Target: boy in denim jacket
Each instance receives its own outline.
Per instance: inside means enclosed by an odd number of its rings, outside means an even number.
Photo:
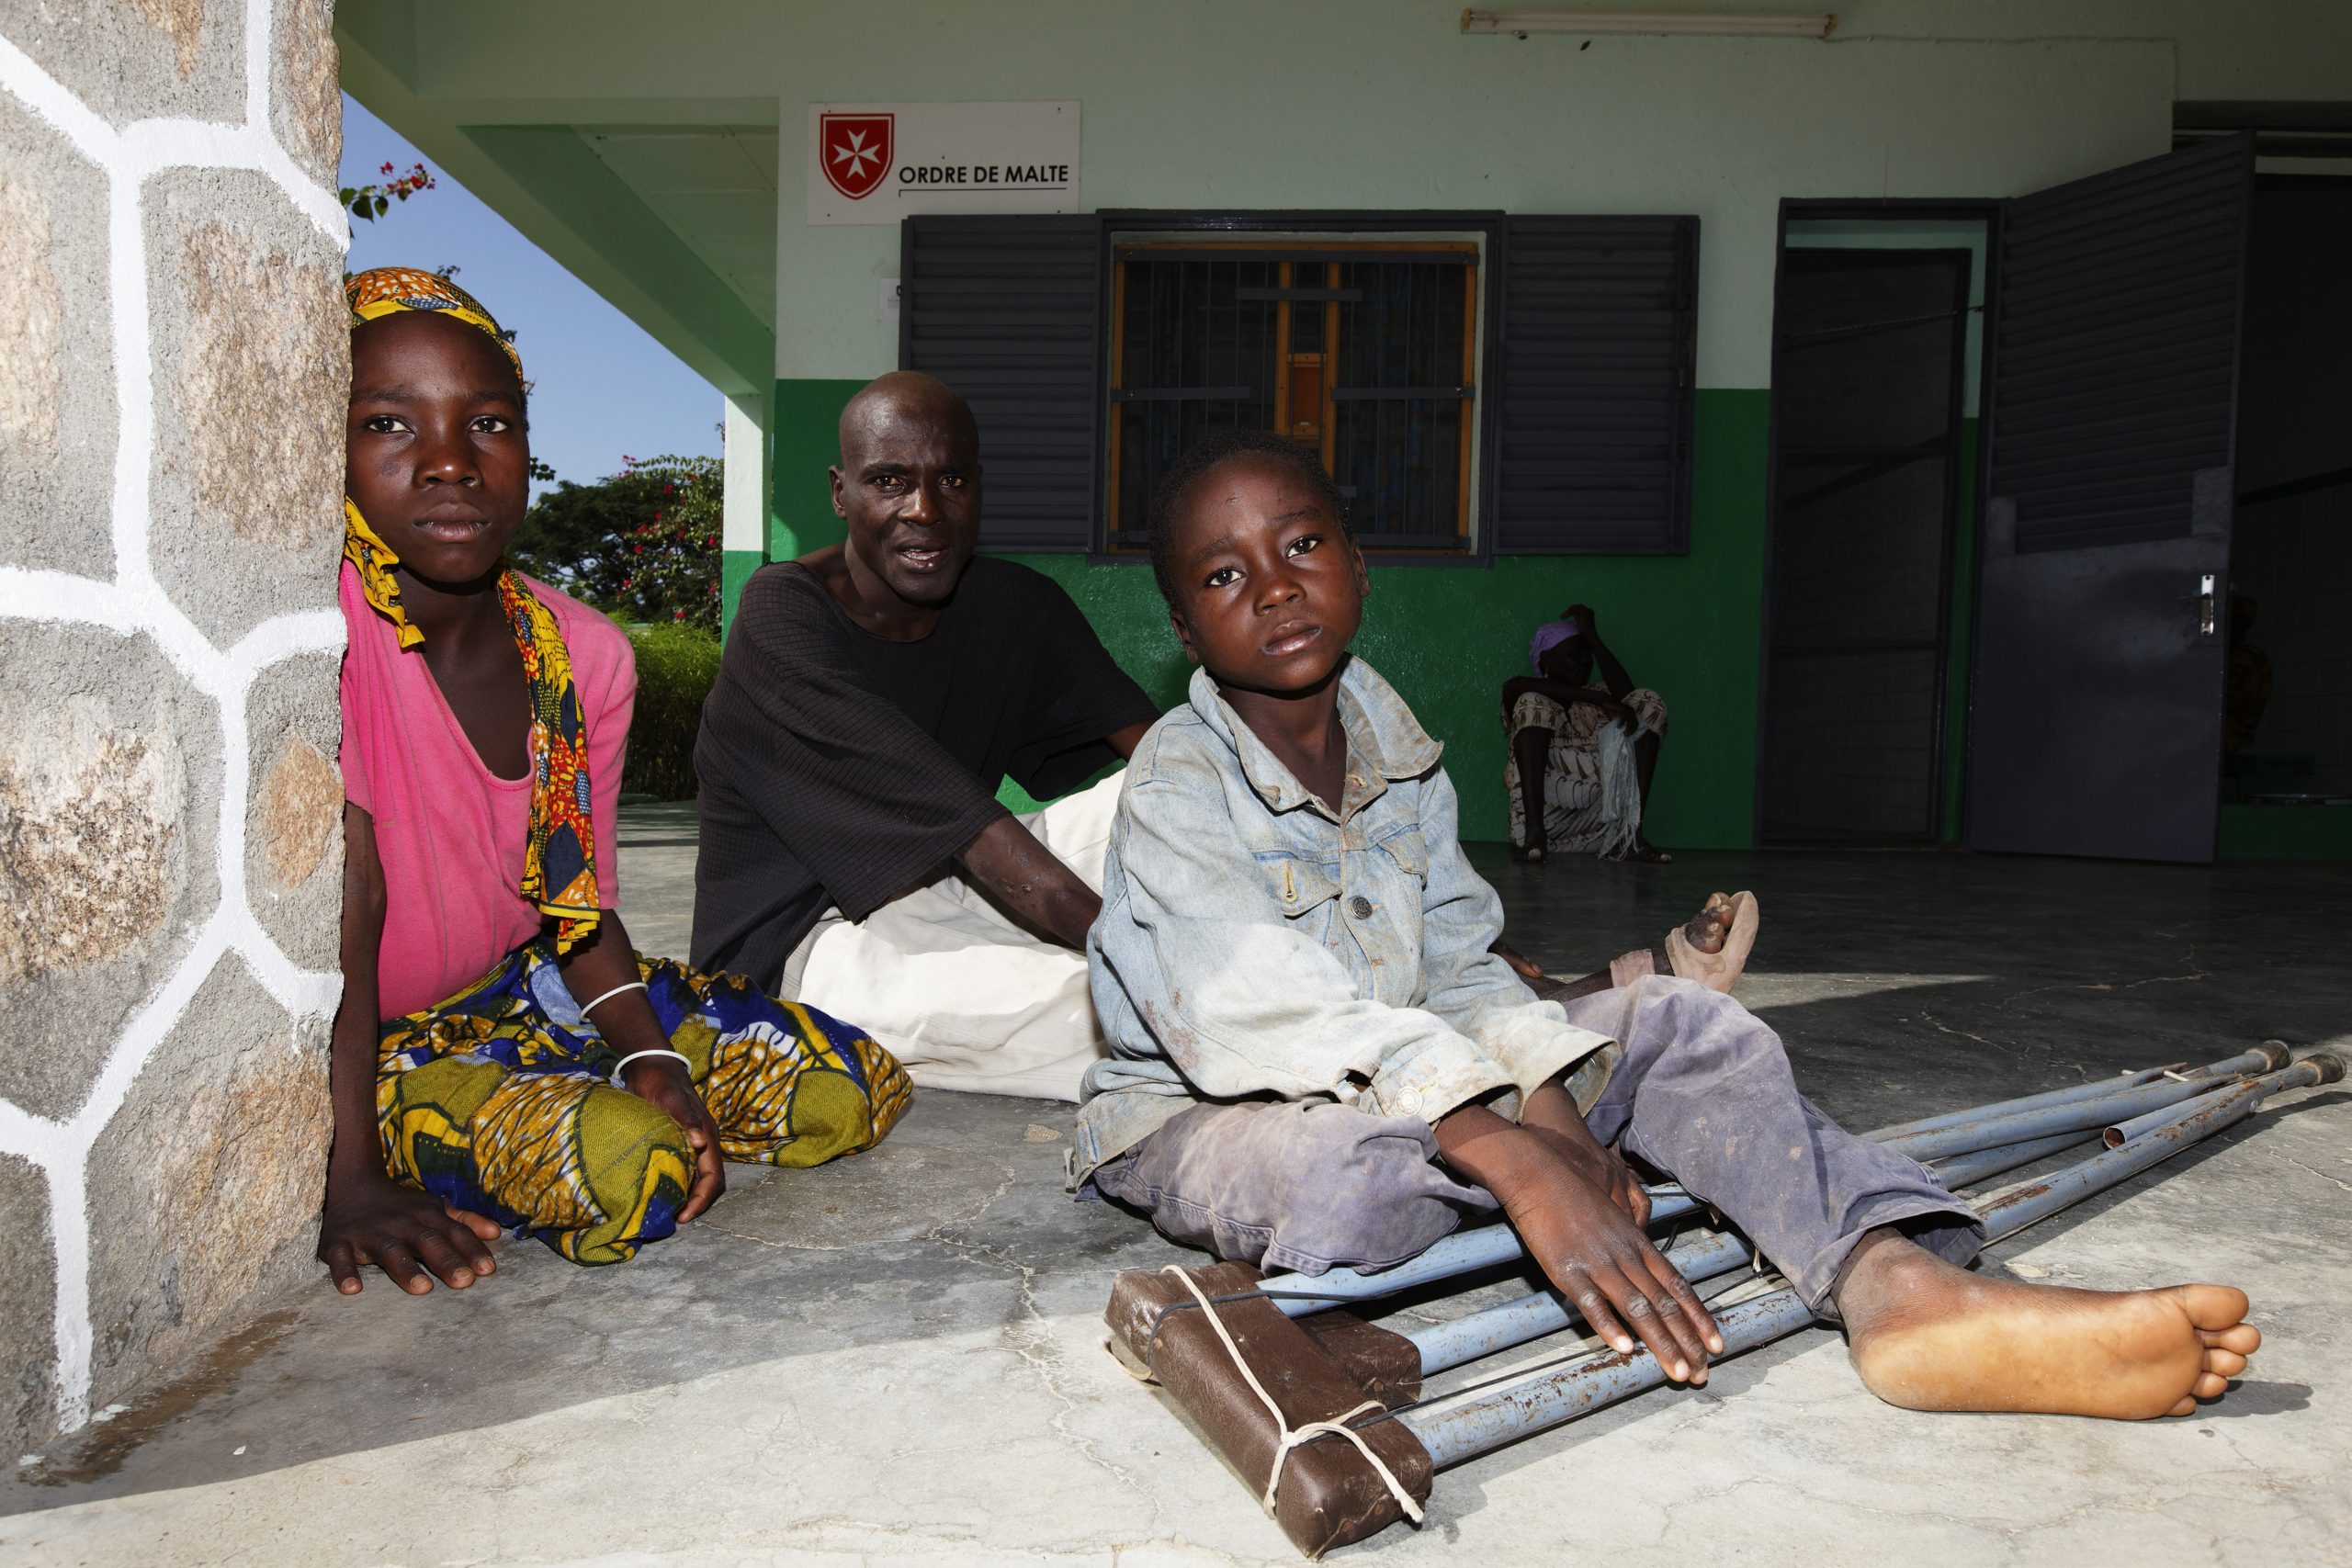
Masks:
[[[1916,1408],[2042,1411],[2131,1417],[2186,1413],[2221,1392],[2259,1341],[2240,1291],[2212,1284],[2110,1293],[2025,1285],[1967,1272],[1982,1235],[1973,1213],[1914,1161],[1843,1132],[1797,1092],[1779,1039],[1725,994],[1658,974],[1563,1001],[1540,999],[1498,954],[1501,903],[1464,858],[1441,750],[1393,690],[1349,649],[1369,584],[1333,484],[1311,451],[1278,435],[1236,431],[1213,435],[1178,459],[1154,501],[1149,547],[1177,637],[1196,663],[1188,703],[1163,717],[1136,750],[1110,844],[1102,912],[1090,935],[1092,997],[1114,1055],[1088,1073],[1078,1144],[1090,1183],[1181,1241],[1268,1269],[1387,1268],[1412,1257],[1471,1215],[1500,1209],[1555,1286],[1620,1351],[1644,1343],[1674,1379],[1700,1383],[1722,1337],[1696,1295],[1649,1241],[1636,1165],[1668,1175],[1733,1220],[1826,1320],[1843,1322],[1861,1377],[1883,1399]]]

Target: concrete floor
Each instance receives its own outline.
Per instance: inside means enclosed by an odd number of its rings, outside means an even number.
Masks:
[[[1012,1099],[925,1095],[880,1150],[812,1173],[731,1172],[731,1192],[706,1220],[624,1269],[579,1270],[531,1243],[504,1247],[499,1274],[470,1292],[407,1300],[376,1279],[357,1300],[302,1294],[135,1407],[51,1448],[0,1485],[0,1558],[13,1563],[1286,1563],[1295,1559],[1270,1520],[1153,1391],[1132,1382],[1100,1347],[1110,1276],[1179,1258],[1136,1220],[1062,1193],[1069,1107]],[[1856,1383],[1835,1335],[1817,1329],[1724,1365],[1703,1392],[1661,1391],[1441,1476],[1424,1529],[1399,1528],[1343,1555],[1351,1562],[1830,1563],[2352,1562],[2352,1093],[2306,1092],[2144,1179],[1997,1248],[1992,1265],[2030,1278],[2110,1288],[2202,1277],[2245,1285],[2267,1342],[2244,1382],[2191,1418],[2151,1424],[1910,1414],[1877,1403]],[[1686,854],[1672,867],[1514,866],[1479,851],[1513,911],[1512,938],[1548,968],[1576,971],[1657,934],[1716,886],[1761,893],[1765,937],[1743,995],[1784,1033],[1804,1084],[1835,1114],[1863,1126],[2157,1061],[2211,1059],[2268,1036],[2307,1042],[2352,1030],[2342,932],[2352,929],[2352,867],[2264,865],[2184,869],[1921,854]],[[623,832],[624,910],[642,948],[684,948],[692,820],[666,808],[633,813]]]

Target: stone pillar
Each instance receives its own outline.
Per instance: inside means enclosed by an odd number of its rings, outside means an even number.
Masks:
[[[325,1042],[336,998],[341,866],[336,676],[344,633],[334,600],[347,356],[338,282],[347,231],[334,197],[341,115],[329,0],[0,0],[0,1457],[38,1448],[320,1270],[311,1260],[328,1129]]]

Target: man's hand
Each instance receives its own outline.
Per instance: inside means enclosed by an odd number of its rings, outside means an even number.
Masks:
[[[1538,1089],[1527,1100],[1521,1114],[1521,1127],[1542,1137],[1574,1171],[1600,1190],[1636,1225],[1646,1225],[1652,1203],[1641,1181],[1617,1150],[1600,1145],[1589,1130],[1563,1084],[1555,1078]]]
[[[487,1216],[450,1207],[431,1195],[379,1174],[358,1171],[329,1179],[317,1256],[329,1267],[334,1288],[347,1296],[362,1291],[361,1268],[372,1261],[399,1287],[413,1296],[431,1292],[435,1277],[450,1289],[463,1289],[497,1267],[486,1244],[501,1235],[501,1227]]]
[[[725,1190],[725,1175],[718,1130],[684,1065],[667,1057],[644,1057],[628,1065],[622,1073],[624,1087],[663,1111],[683,1129],[695,1161],[695,1171],[687,1199],[677,1216],[679,1224],[688,1223],[707,1209]]]
[[[1707,1353],[1724,1348],[1720,1332],[1690,1287],[1600,1189],[1576,1173],[1543,1134],[1513,1125],[1483,1108],[1471,1105],[1442,1118],[1437,1125],[1441,1151],[1447,1163],[1487,1188],[1501,1204],[1531,1256],[1595,1332],[1623,1354],[1632,1352],[1638,1337],[1676,1382],[1704,1382]]]

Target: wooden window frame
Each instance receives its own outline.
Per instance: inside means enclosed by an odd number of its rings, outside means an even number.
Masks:
[[[1489,370],[1500,306],[1500,240],[1505,218],[1501,212],[1272,211],[1232,213],[1107,209],[1100,213],[1102,231],[1102,489],[1091,559],[1107,564],[1143,559],[1142,547],[1118,538],[1121,400],[1125,370],[1123,252],[1182,249],[1265,252],[1390,251],[1469,253],[1470,286],[1465,290],[1464,378],[1470,414],[1463,422],[1464,460],[1457,484],[1454,540],[1442,546],[1385,547],[1375,535],[1363,537],[1365,557],[1377,564],[1483,567],[1493,559],[1490,475],[1494,447],[1494,399],[1477,378]],[[1327,352],[1326,382],[1335,367]]]

